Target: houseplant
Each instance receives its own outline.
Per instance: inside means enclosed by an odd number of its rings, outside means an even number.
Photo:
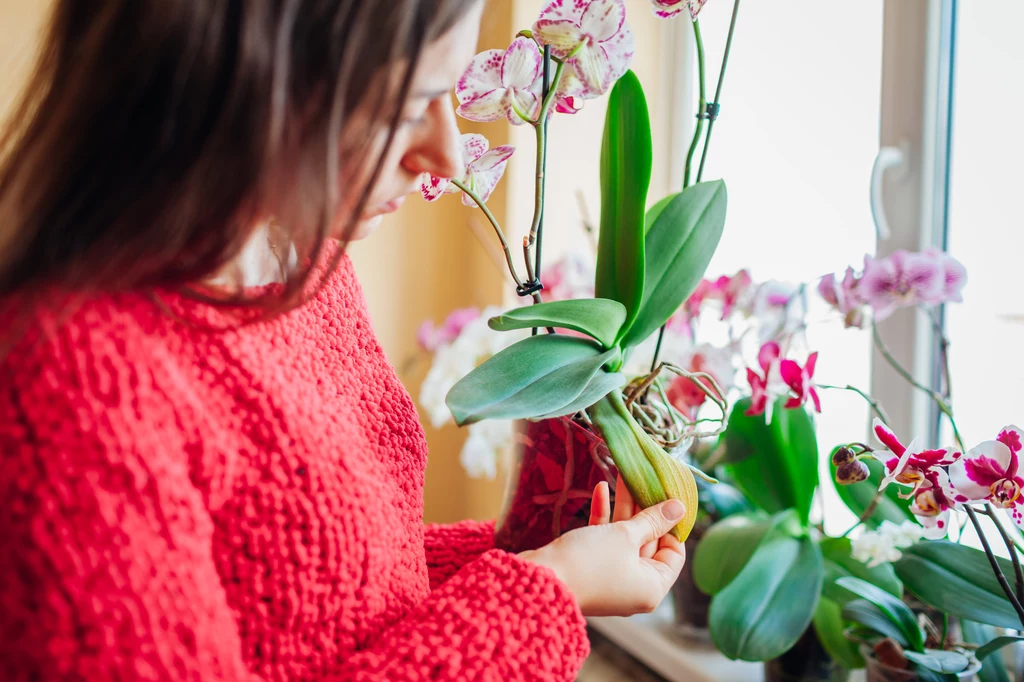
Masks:
[[[463,178],[428,178],[423,189],[426,199],[461,190],[464,203],[479,205],[498,236],[518,294],[534,302],[490,318],[491,329],[534,332],[495,354],[455,383],[445,400],[457,424],[466,425],[489,419],[530,420],[518,484],[498,531],[499,544],[515,551],[532,547],[579,523],[595,479],[611,471],[603,450],[638,503],[645,508],[672,496],[683,500],[688,513],[673,532],[685,540],[697,514],[697,492],[691,465],[666,453],[705,431],[696,421],[686,419],[652,387],[660,371],[689,372],[662,362],[647,376],[626,376],[623,366],[635,349],[664,325],[698,285],[725,226],[726,194],[723,181],[699,182],[660,200],[647,212],[652,143],[645,98],[637,78],[627,69],[634,47],[622,0],[594,0],[584,3],[551,2],[530,30],[521,32],[506,51],[492,50],[479,54],[458,84],[459,114],[476,121],[506,120],[535,127],[537,142],[537,178],[534,216],[523,249],[527,277],[519,277],[504,232],[485,203],[513,151],[508,148],[489,149],[480,135],[466,140],[467,171]],[[610,91],[601,155],[602,201],[594,297],[543,303],[541,273],[547,128],[553,112],[576,112],[585,100]],[[719,391],[711,381],[697,385],[725,408]],[[660,2],[659,12],[672,13],[694,3]],[[552,521],[536,522],[547,511]]]

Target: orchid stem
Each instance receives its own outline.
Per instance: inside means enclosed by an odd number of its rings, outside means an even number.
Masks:
[[[1013,564],[1015,575],[1015,582],[1016,594],[1018,601],[1024,605],[1024,574],[1018,553],[1013,542],[991,504],[989,504],[983,513],[991,519],[996,527],[1010,555]]]
[[[986,536],[978,521],[977,514],[973,507],[968,504],[964,508],[980,540],[986,555],[1000,585],[1017,614],[1024,627],[1024,607],[1009,584],[993,552]]]
[[[705,54],[702,37],[698,20],[694,19],[692,23],[694,34],[698,67],[699,89],[699,98],[696,128],[685,161],[683,186],[684,190],[690,186],[690,177],[692,162],[703,131],[703,125],[707,102],[706,101]]]
[[[733,7],[727,39],[713,103],[716,107],[720,104],[723,82],[733,39],[740,0],[734,0]],[[717,116],[717,110],[714,116],[709,116],[708,126],[696,179],[697,183],[701,182],[703,175],[707,153]]]
[[[876,490],[874,495],[869,504],[859,518],[857,522],[846,531],[841,537],[844,538],[848,536],[852,531],[867,521],[873,514],[884,492],[883,490]]]
[[[467,186],[457,179],[452,179],[451,182],[473,200],[479,207],[493,227],[501,243],[510,273],[517,286],[523,286],[523,283],[516,272],[511,253],[503,231],[500,225],[483,200]]]
[[[870,406],[874,412],[884,423],[889,424],[890,422],[888,415],[877,401],[862,390],[851,385],[841,386],[822,384],[817,384],[819,388],[829,389],[851,391],[861,396]]]

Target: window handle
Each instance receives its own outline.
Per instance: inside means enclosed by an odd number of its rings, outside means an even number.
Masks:
[[[872,167],[870,193],[870,203],[873,220],[875,224],[878,241],[888,240],[891,236],[891,231],[885,213],[885,208],[883,198],[883,182],[885,171],[893,168],[901,177],[906,172],[907,145],[906,141],[902,141],[900,146],[886,146],[880,148]]]

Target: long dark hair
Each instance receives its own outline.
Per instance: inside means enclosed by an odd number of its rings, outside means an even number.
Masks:
[[[473,0],[57,0],[37,67],[0,141],[0,295],[54,285],[76,292],[121,291],[152,287],[185,287],[213,275],[239,253],[260,215],[274,214],[302,263],[314,261],[323,247],[338,204],[340,154],[375,169],[359,192],[365,197],[376,180],[385,151],[372,160],[369,145],[341,150],[341,132],[356,106],[370,106],[369,126],[387,126],[389,145],[422,48],[454,25]],[[310,268],[299,268],[287,282],[285,299],[294,299],[308,278]],[[350,136],[369,141],[371,133]]]

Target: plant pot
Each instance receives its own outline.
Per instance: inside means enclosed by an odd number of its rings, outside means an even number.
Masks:
[[[708,621],[711,597],[703,592],[694,584],[692,560],[688,560],[671,591],[674,608],[675,622],[679,633],[689,639],[699,641],[710,641]],[[706,517],[696,523],[685,543],[686,555],[688,559],[694,557],[698,544],[710,526],[710,520]]]
[[[613,493],[617,473],[606,444],[595,432],[567,417],[525,423],[520,435],[521,447],[518,452],[509,475],[501,512],[496,523],[495,546],[510,552],[519,552],[537,548],[547,544],[565,532],[589,524],[592,490],[602,480],[607,481]]]
[[[846,682],[850,673],[830,658],[819,641],[813,627],[809,627],[793,647],[778,658],[765,662],[765,682]]]

